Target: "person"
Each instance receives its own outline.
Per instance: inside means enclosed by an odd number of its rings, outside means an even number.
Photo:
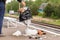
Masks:
[[[27,26],[29,26],[31,24],[31,20],[32,16],[30,8],[27,6],[26,5],[25,1],[22,1],[21,3],[23,7],[19,9],[20,14],[19,17],[19,21],[22,22]]]
[[[19,22],[23,22],[26,26],[27,28],[26,29],[30,26],[31,22],[32,15],[31,14],[30,8],[26,6],[26,5],[25,1],[21,0],[23,1],[20,0],[19,2],[21,3],[23,7],[18,10],[19,14],[20,14],[19,17]],[[16,34],[18,31],[17,31],[12,34],[16,36],[18,34]]]
[[[25,1],[23,0],[18,0],[18,2],[22,4],[23,7],[18,10],[19,13],[20,11],[19,20],[21,22],[22,22],[27,26],[29,26],[31,23],[32,15],[29,7],[27,7]]]
[[[0,37],[4,36],[2,33],[2,29],[3,21],[5,10],[5,4],[6,0],[0,0]]]

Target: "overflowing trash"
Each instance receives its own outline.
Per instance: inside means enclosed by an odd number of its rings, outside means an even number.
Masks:
[[[45,35],[44,31],[34,29],[28,28],[26,28],[24,32],[24,35],[21,31],[17,30],[17,31],[11,35],[16,36],[17,36],[17,37],[22,35],[23,36],[29,37],[29,39],[33,38],[34,39],[42,40],[43,38],[40,37],[43,35]]]

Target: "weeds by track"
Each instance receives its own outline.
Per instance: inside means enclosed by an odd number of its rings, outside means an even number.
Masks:
[[[48,24],[49,23],[40,22],[32,20],[32,24],[33,23],[41,25],[50,27],[60,29],[60,25]]]

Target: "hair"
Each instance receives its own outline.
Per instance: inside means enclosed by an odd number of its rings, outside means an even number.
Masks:
[[[16,0],[21,3],[23,1],[21,0]]]

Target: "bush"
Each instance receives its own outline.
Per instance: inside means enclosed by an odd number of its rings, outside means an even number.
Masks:
[[[44,17],[51,17],[51,16],[54,11],[54,7],[50,4],[48,4],[44,10],[45,14],[44,12]]]
[[[57,17],[55,18],[60,18],[60,4],[58,7],[57,5],[54,9],[54,14],[53,15]]]
[[[14,10],[16,13],[19,8],[19,5],[17,1],[11,1],[13,2],[9,2],[6,6],[6,11],[9,12],[9,10]]]
[[[28,5],[31,9],[32,15],[38,15],[38,10],[40,6],[41,2],[41,0],[37,0],[33,2],[33,1],[30,0],[28,3],[26,0],[27,7]]]
[[[42,17],[43,15],[43,13],[37,13],[39,14],[37,15]]]
[[[48,4],[46,8],[44,10],[45,13],[44,13],[43,17],[47,17],[54,18],[60,18],[60,5],[59,4],[57,5],[52,4],[54,5],[50,4]]]

